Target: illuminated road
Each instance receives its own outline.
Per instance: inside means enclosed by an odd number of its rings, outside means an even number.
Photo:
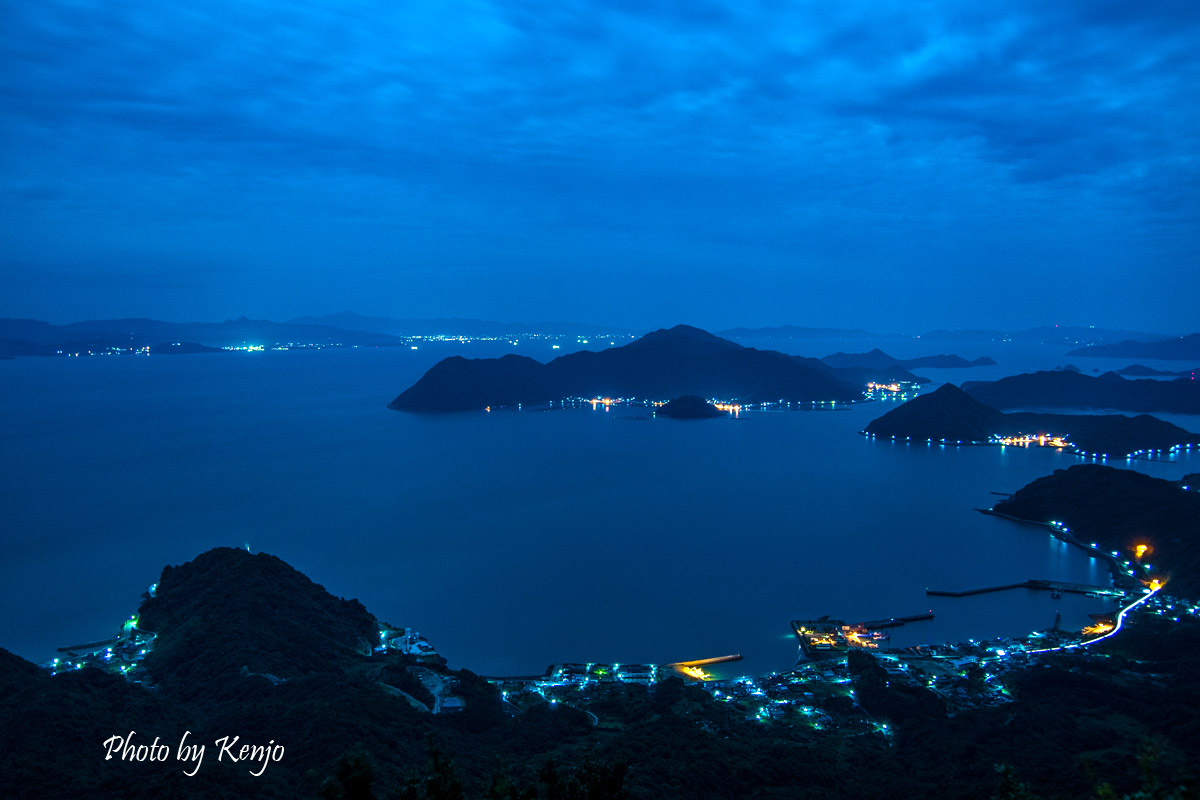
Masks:
[[[1030,653],[1039,653],[1086,647],[1115,635],[1122,629],[1125,616],[1128,612],[1147,601],[1162,589],[1162,584],[1153,588],[1136,601],[1118,612],[1115,626],[1112,631],[1089,641],[1064,646],[1026,651]]]

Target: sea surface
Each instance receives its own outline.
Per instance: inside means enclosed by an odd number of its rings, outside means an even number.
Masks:
[[[973,510],[1079,459],[1050,449],[947,447],[871,441],[856,433],[892,405],[872,402],[837,411],[744,412],[737,418],[690,422],[656,418],[643,407],[424,415],[391,411],[385,405],[444,355],[490,356],[515,350],[545,361],[562,351],[494,344],[137,357],[35,358],[0,361],[0,646],[35,661],[50,658],[57,647],[110,637],[166,565],[183,563],[213,546],[235,546],[276,554],[337,595],[358,598],[385,623],[418,628],[456,666],[489,675],[537,674],[553,662],[667,662],[741,653],[746,659],[717,674],[758,673],[788,668],[799,656],[789,620],[827,615],[853,621],[934,611],[935,619],[894,630],[894,646],[1019,634],[1051,626],[1060,611],[1064,627],[1081,627],[1106,601],[1022,590],[962,599],[926,597],[926,588],[955,590],[1041,578],[1107,584],[1106,566],[1039,529],[985,516]],[[1061,349],[1024,346],[1000,353],[983,345],[963,356],[992,355],[999,365],[968,370],[917,370],[938,380],[984,379],[1066,363]],[[1172,480],[1200,469],[1200,455],[1174,462],[1112,462]],[[779,348],[807,355],[868,349],[858,342],[804,343]],[[900,358],[947,350],[903,342],[887,348]],[[1087,372],[1125,364],[1080,360]],[[1200,419],[1171,417],[1195,431]]]

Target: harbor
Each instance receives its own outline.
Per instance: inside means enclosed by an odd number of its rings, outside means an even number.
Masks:
[[[825,616],[815,620],[792,620],[791,625],[794,633],[799,641],[801,649],[807,658],[814,661],[843,655],[852,648],[876,650],[890,639],[887,629],[904,626],[908,623],[934,619],[934,614],[930,611],[922,614],[851,623]]]

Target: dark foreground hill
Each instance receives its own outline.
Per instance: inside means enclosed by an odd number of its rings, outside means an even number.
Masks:
[[[987,442],[994,437],[1037,436],[1042,434],[1067,438],[1081,453],[1124,457],[1150,450],[1168,450],[1177,445],[1200,444],[1200,435],[1151,416],[1041,414],[1028,412],[1004,413],[983,403],[952,384],[945,384],[934,392],[914,398],[872,421],[865,431],[878,437],[938,442],[975,443]]]
[[[604,681],[572,703],[533,703],[511,717],[494,687],[473,674],[396,653],[358,652],[376,620],[357,602],[336,598],[277,558],[221,548],[164,572],[154,597],[142,604],[139,626],[159,625],[147,671],[131,683],[110,667],[90,667],[52,675],[0,649],[0,798],[350,798],[534,800],[665,800],[769,798],[883,798],[936,796],[950,800],[1021,796],[994,767],[1001,762],[1043,799],[1093,797],[1099,781],[1112,782],[1120,793],[1145,785],[1135,758],[1141,741],[1154,739],[1161,775],[1174,780],[1199,747],[1200,624],[1140,619],[1108,647],[1111,658],[1063,655],[1004,676],[1014,701],[1001,706],[967,708],[948,718],[945,702],[918,683],[891,677],[865,653],[851,665],[857,702],[837,683],[776,719],[746,718],[745,695],[733,687],[719,696],[671,677],[652,686]],[[421,694],[419,676],[453,685],[466,710],[434,715],[404,694]],[[105,759],[105,741],[134,731],[133,744],[166,746],[164,760]],[[232,761],[217,740],[236,736],[235,756],[242,745],[283,747],[278,761]],[[836,720],[858,717],[855,701],[890,726],[888,735],[840,730]],[[183,736],[207,749],[200,766],[177,758]],[[273,675],[256,674],[255,667],[271,667]]]
[[[388,407],[403,410],[466,410],[554,402],[564,398],[601,396],[649,399],[664,399],[687,394],[752,403],[783,401],[798,402],[847,401],[861,398],[862,388],[841,379],[837,371],[777,352],[747,348],[692,327],[682,325],[650,333],[627,345],[598,352],[584,351],[558,357],[547,364],[514,355],[498,359],[447,358],[429,370],[418,382],[395,398]]]
[[[1146,573],[1169,578],[1169,591],[1176,596],[1200,598],[1200,493],[1184,490],[1180,483],[1154,478],[1138,472],[1085,463],[1033,481],[994,507],[996,511],[1029,520],[1062,522],[1081,540],[1098,543],[1102,549],[1122,552],[1127,559],[1139,543],[1150,547],[1143,560],[1154,568]]]
[[[286,680],[326,673],[340,674],[379,644],[379,624],[358,601],[338,599],[278,558],[265,554],[252,555],[239,549],[221,548],[206,552],[185,565],[164,568],[154,596],[146,598],[140,609],[140,627],[160,634],[155,647],[145,661],[151,680],[186,697],[215,683],[231,686],[243,678],[243,672],[271,675]]]
[[[1008,377],[994,382],[966,382],[962,388],[978,400],[998,409],[1031,408],[1088,408],[1121,410],[1154,413],[1200,413],[1200,382],[1184,378],[1172,381],[1146,380],[1128,380],[1115,373],[1107,373],[1094,377],[1065,370],[1030,373]]]

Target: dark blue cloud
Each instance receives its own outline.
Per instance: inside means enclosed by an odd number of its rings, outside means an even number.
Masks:
[[[55,316],[31,290],[43,263],[47,281],[116,261],[124,272],[105,302],[116,302],[141,273],[147,287],[193,285],[162,276],[211,263],[222,267],[194,297],[228,298],[214,288],[234,270],[245,276],[247,314],[275,315],[325,311],[331,267],[344,278],[338,304],[376,313],[546,318],[568,315],[651,324],[617,287],[579,289],[564,274],[599,269],[631,279],[674,320],[729,302],[718,322],[797,321],[856,324],[862,282],[938,298],[941,310],[963,307],[961,293],[1015,299],[1030,281],[1068,292],[1097,264],[1110,272],[1142,326],[1183,327],[1191,312],[1175,293],[1141,279],[1149,262],[1168,274],[1200,245],[1197,168],[1200,20],[1193,2],[959,3],[608,2],[290,3],[249,2],[92,4],[48,1],[6,5],[0,39],[0,237],[11,256],[0,263],[1,314]],[[232,314],[172,290],[140,314],[193,317]],[[1108,313],[1111,303],[1097,287],[1079,299],[1076,323]],[[455,288],[487,285],[469,308],[455,307]],[[531,300],[521,287],[533,281],[560,287]],[[763,281],[729,290],[730,269]],[[678,275],[690,275],[692,299],[679,300]]]

